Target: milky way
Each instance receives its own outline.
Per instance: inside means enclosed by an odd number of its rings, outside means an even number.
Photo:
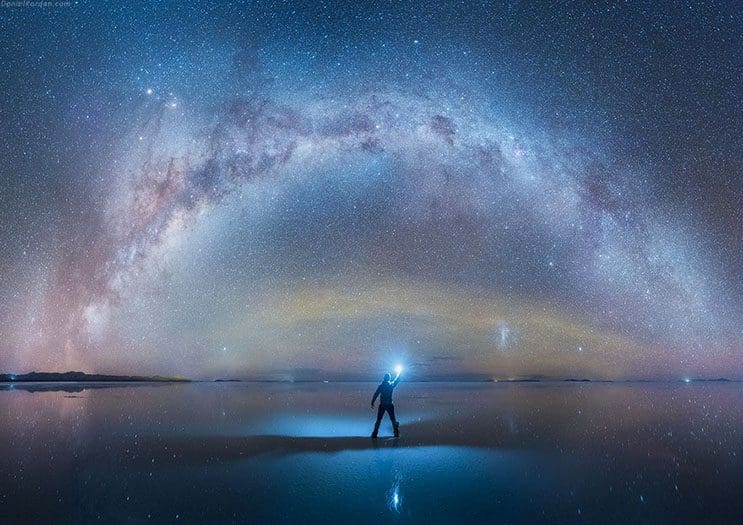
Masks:
[[[459,376],[488,377],[673,377],[741,374],[740,213],[728,204],[740,199],[740,165],[730,116],[718,107],[718,162],[695,168],[693,160],[716,153],[685,149],[665,137],[667,128],[641,134],[630,130],[631,115],[613,113],[612,90],[627,98],[626,85],[603,86],[596,71],[563,65],[562,76],[521,51],[531,32],[504,44],[481,36],[485,28],[502,34],[533,11],[493,8],[491,22],[472,22],[466,31],[440,35],[449,8],[440,7],[422,20],[371,8],[320,14],[310,5],[289,17],[285,6],[221,8],[203,5],[126,11],[71,7],[75,20],[43,19],[51,35],[41,50],[19,35],[15,46],[2,51],[5,70],[26,65],[31,88],[10,84],[2,135],[11,160],[3,168],[7,254],[3,258],[1,364],[14,369],[68,369],[173,373],[196,377],[364,377],[403,358],[419,377]],[[92,40],[83,57],[52,47],[59,38]],[[626,14],[628,31],[645,27],[640,12]],[[726,188],[701,195],[693,187],[721,180]],[[41,15],[18,9],[11,14],[22,25]],[[564,46],[572,49],[580,37],[564,35]],[[30,139],[33,132],[55,136],[40,143]],[[570,89],[583,89],[592,96],[571,97]],[[694,90],[680,79],[676,94]],[[567,65],[574,50],[555,55]],[[358,20],[343,29],[342,17]]]

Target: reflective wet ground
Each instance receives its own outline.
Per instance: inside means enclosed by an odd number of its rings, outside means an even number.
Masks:
[[[402,383],[396,392],[396,407],[403,437],[392,440],[390,421],[383,422],[378,441],[369,439],[375,414],[369,406],[375,383],[194,383],[159,385],[113,385],[92,389],[80,384],[16,386],[0,391],[0,523],[181,523],[335,523],[424,522],[530,523],[541,522],[588,523],[743,523],[743,383]]]

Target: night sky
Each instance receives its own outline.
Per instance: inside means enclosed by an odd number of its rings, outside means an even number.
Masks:
[[[557,377],[626,378],[743,377],[743,208],[741,11],[734,2],[582,2],[550,8],[538,2],[193,2],[103,3],[82,1],[56,7],[1,6],[0,18],[0,372],[33,370],[177,374],[190,377],[375,378],[397,361],[407,364],[411,377]]]

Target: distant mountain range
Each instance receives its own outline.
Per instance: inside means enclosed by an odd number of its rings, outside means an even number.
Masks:
[[[187,382],[191,380],[181,378],[157,376],[133,376],[121,375],[89,374],[77,371],[59,372],[34,372],[24,374],[0,374],[0,382]]]

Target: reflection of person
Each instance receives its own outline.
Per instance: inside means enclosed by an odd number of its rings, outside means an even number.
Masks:
[[[396,419],[392,397],[393,391],[400,381],[400,373],[399,370],[394,380],[391,380],[391,375],[388,373],[385,374],[383,380],[378,387],[375,392],[371,402],[371,407],[374,408],[374,404],[378,396],[380,397],[380,403],[378,409],[376,422],[371,437],[377,439],[378,430],[385,411],[388,413],[393,426],[395,437],[399,437],[399,424]]]

